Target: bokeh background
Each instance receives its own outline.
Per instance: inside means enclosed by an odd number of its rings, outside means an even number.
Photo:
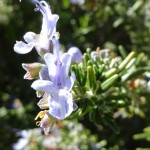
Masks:
[[[90,149],[95,150],[99,149],[106,150],[132,150],[136,149],[138,150],[150,147],[150,128],[145,128],[144,133],[142,129],[150,125],[150,98],[150,94],[146,93],[149,100],[146,104],[139,103],[135,110],[134,106],[127,108],[128,110],[122,116],[117,118],[116,121],[120,129],[120,133],[116,134],[110,129],[106,127],[93,125],[91,122],[83,117],[78,120],[60,122],[52,131],[52,133],[48,136],[43,135],[42,130],[36,127],[34,119],[39,110],[35,91],[30,87],[31,81],[22,80],[25,73],[20,64],[25,63],[35,62],[39,59],[36,51],[32,51],[30,54],[20,55],[13,51],[13,47],[16,41],[23,40],[23,36],[28,30],[39,34],[41,27],[41,23],[42,17],[40,13],[34,11],[35,6],[28,0],[22,0],[21,4],[18,0],[0,0],[0,149],[29,150],[35,149],[40,150],[62,149],[75,150],[81,149],[86,150]],[[51,6],[52,12],[58,14],[60,18],[57,25],[57,30],[60,34],[60,39],[61,47],[65,50],[72,46],[77,46],[84,53],[86,49],[90,47],[93,51],[98,47],[102,48],[108,48],[116,52],[117,55],[120,55],[119,48],[123,48],[128,53],[133,50],[144,52],[148,57],[150,53],[150,0],[87,0],[83,1],[59,0],[46,0]],[[140,137],[136,134],[143,133]],[[148,89],[150,92],[150,85]]]

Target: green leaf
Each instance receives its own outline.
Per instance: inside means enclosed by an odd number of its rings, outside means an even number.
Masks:
[[[90,89],[94,89],[93,88],[96,83],[96,79],[94,71],[92,66],[88,66],[87,69],[87,85]]]
[[[131,59],[135,57],[136,53],[134,51],[130,53],[122,62],[119,66],[118,68],[120,72],[121,71],[127,66],[127,65],[130,61]]]
[[[119,76],[120,75],[116,74],[112,76],[103,82],[102,81],[101,87],[103,91],[106,91],[107,90],[114,85],[117,80],[118,80]]]

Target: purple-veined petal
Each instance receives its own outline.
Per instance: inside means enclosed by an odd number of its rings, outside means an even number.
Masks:
[[[14,46],[14,51],[20,54],[24,54],[28,53],[32,50],[35,45],[36,44],[32,42],[27,44],[21,41],[18,42],[18,40]]]
[[[48,15],[51,16],[52,16],[51,10],[49,5],[44,1],[40,2],[37,3],[41,4],[38,6],[40,6],[40,10],[43,16],[43,20],[42,25],[41,34],[45,34],[48,35],[49,27],[49,23],[48,25],[49,20],[48,19]]]
[[[44,66],[39,73],[40,79],[46,80],[50,80],[48,72],[48,67],[46,66]]]
[[[28,43],[32,42],[36,43],[37,41],[37,35],[33,32],[28,32],[23,36],[25,41]]]
[[[64,87],[67,91],[71,91],[72,88],[76,79],[75,74],[76,73],[72,72],[70,77],[65,81],[65,86]]]
[[[40,4],[40,10],[43,16],[43,21],[42,25],[41,34],[45,34],[49,36],[49,38],[50,40],[56,31],[56,24],[59,18],[59,16],[55,14],[52,14],[51,11],[50,7],[45,1],[41,1]]]
[[[68,78],[68,74],[70,66],[71,60],[70,54],[69,56],[67,53],[63,53],[65,54],[62,54],[60,60],[61,58],[60,63],[59,69],[57,69],[57,75],[58,73],[57,80],[59,80],[59,84],[60,82],[62,89],[65,85],[66,79]]]
[[[50,38],[48,39],[52,39],[53,36],[56,31],[56,24],[59,18],[59,16],[55,14],[54,15],[50,14],[52,15],[46,16],[49,18],[45,18],[44,16],[43,21],[41,32],[41,34],[45,34]]]
[[[61,120],[67,117],[72,113],[73,109],[73,105],[72,94],[65,90],[60,90],[57,96],[56,94],[55,96],[50,98],[49,107],[49,113],[54,117]]]
[[[53,82],[46,80],[37,80],[33,82],[31,86],[32,88],[38,91],[42,91],[47,93],[50,94],[54,94],[52,93],[56,92],[56,88],[54,86]]]

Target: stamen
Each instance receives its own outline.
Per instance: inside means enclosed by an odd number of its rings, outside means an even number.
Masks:
[[[46,111],[40,111],[35,118],[36,121],[38,118],[43,118],[46,113]]]
[[[57,67],[57,63],[59,66],[62,66],[62,62],[58,61],[60,62],[58,64],[57,59],[54,63]]]
[[[43,11],[41,12],[46,13],[44,8],[42,7],[44,7],[42,3],[37,0],[34,0],[36,7],[34,10],[35,11]]]
[[[37,121],[36,124],[38,126],[42,125],[41,124],[41,121]]]
[[[36,7],[34,10],[35,12],[40,11],[40,8]]]

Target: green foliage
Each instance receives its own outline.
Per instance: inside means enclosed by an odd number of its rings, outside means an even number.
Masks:
[[[79,107],[79,109],[74,113],[74,117],[82,117],[86,114],[90,115],[89,116],[89,120],[94,123],[97,124],[108,126],[115,132],[118,133],[119,129],[116,124],[114,118],[113,119],[114,112],[120,108],[126,108],[132,103],[132,99],[134,94],[138,96],[139,93],[135,92],[137,87],[129,87],[127,81],[130,80],[131,82],[135,80],[145,72],[150,71],[150,67],[144,67],[140,66],[141,61],[139,64],[135,58],[135,57],[139,58],[142,54],[136,54],[136,52],[132,52],[128,54],[128,55],[124,60],[120,56],[116,57],[116,55],[108,50],[102,50],[98,49],[94,52],[90,52],[88,48],[87,53],[84,53],[83,62],[78,65],[72,65],[72,69],[77,75],[77,81],[75,86],[73,90],[74,95],[78,99],[74,101],[76,101]],[[100,67],[103,66],[103,72],[99,71]],[[132,91],[132,95],[128,94]],[[134,62],[131,60],[136,60]],[[81,81],[86,80],[83,82]],[[134,90],[131,89],[134,88]],[[73,118],[73,116],[70,117]],[[140,74],[139,72],[140,69]]]
[[[150,142],[150,126],[147,127],[143,129],[143,133],[139,133],[134,135],[133,138],[136,140],[142,140],[143,139],[149,142]],[[137,150],[149,150],[150,148],[137,148]]]
[[[12,13],[13,12],[13,8],[12,5],[7,1],[9,0],[1,0],[0,5],[0,24],[8,24]]]

